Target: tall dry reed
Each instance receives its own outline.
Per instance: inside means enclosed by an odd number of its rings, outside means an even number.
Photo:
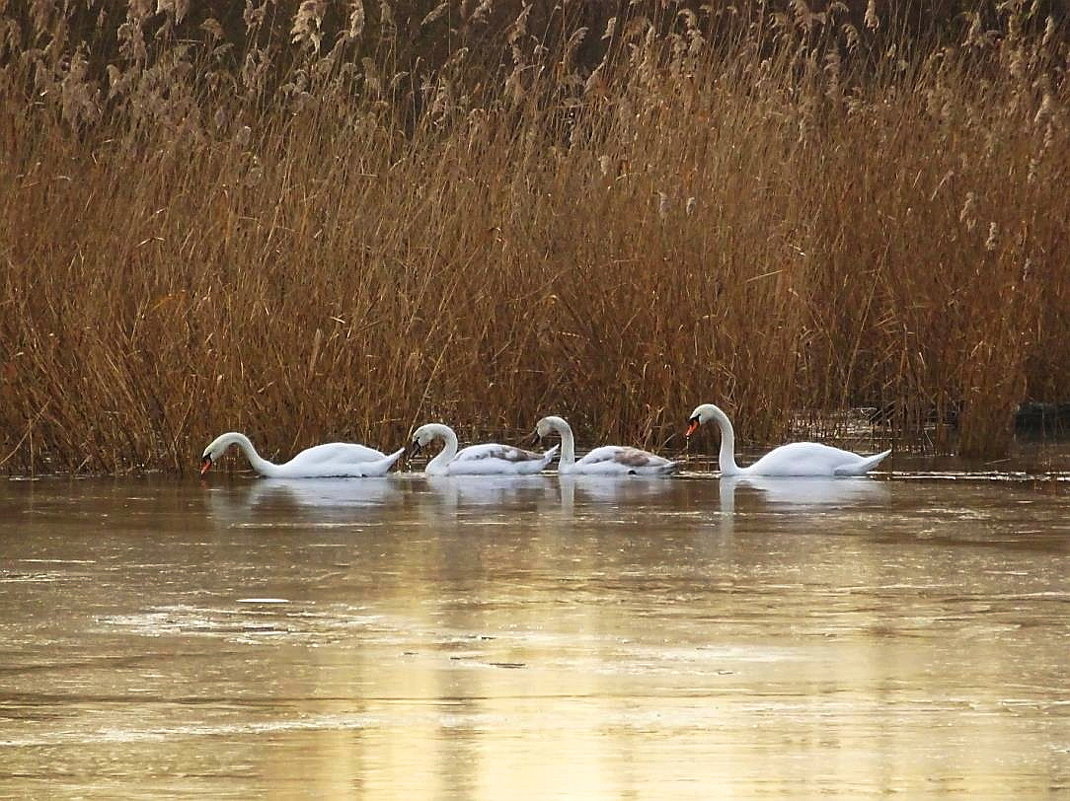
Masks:
[[[204,443],[223,430],[243,429],[271,456],[337,437],[396,447],[413,424],[437,418],[455,424],[463,436],[515,435],[544,413],[565,413],[588,445],[612,438],[677,449],[682,418],[700,401],[715,400],[735,414],[743,437],[772,443],[800,419],[867,404],[892,410],[888,435],[915,444],[931,422],[957,421],[958,435],[935,443],[976,455],[1006,452],[1017,403],[1070,398],[1070,313],[1067,50],[1062,23],[1035,4],[1000,4],[926,30],[870,4],[819,9],[745,4],[715,13],[672,3],[545,7],[516,2],[203,4],[132,1],[0,6],[0,469],[13,472],[191,469]]]

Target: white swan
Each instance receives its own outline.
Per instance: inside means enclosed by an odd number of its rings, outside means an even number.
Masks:
[[[201,475],[205,475],[229,447],[235,445],[240,448],[256,471],[263,476],[273,478],[318,478],[369,477],[385,475],[404,452],[404,448],[387,455],[376,449],[357,444],[336,442],[314,446],[299,453],[286,463],[279,465],[263,459],[257,452],[248,437],[241,433],[229,432],[218,437],[206,447],[202,455]]]
[[[521,475],[537,473],[548,467],[558,449],[557,445],[544,453],[537,453],[510,446],[492,443],[469,446],[458,452],[458,442],[455,432],[448,426],[436,423],[421,425],[414,433],[411,448],[412,455],[435,440],[441,440],[445,443],[442,451],[429,461],[424,472],[430,475]]]
[[[578,461],[575,457],[575,442],[571,427],[562,417],[548,416],[538,420],[535,433],[540,440],[555,432],[561,436],[561,455],[558,465],[558,472],[562,474],[611,475],[667,475],[678,469],[678,463],[636,448],[621,446],[603,446],[593,449]]]
[[[719,465],[722,476],[753,475],[764,476],[856,476],[864,474],[875,467],[890,454],[890,450],[871,456],[865,456],[815,442],[804,442],[792,443],[776,448],[748,467],[740,468],[736,463],[734,453],[734,429],[727,415],[714,404],[702,404],[694,410],[688,421],[686,436],[690,437],[700,425],[713,420],[717,422],[721,432],[721,443],[719,455]]]

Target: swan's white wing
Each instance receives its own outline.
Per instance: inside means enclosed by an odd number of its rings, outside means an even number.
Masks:
[[[499,474],[527,474],[539,472],[547,466],[556,452],[557,446],[544,453],[533,452],[511,446],[490,443],[481,445],[470,446],[460,451],[447,467],[449,474],[481,474],[486,475]]]
[[[365,475],[362,466],[385,459],[386,455],[375,449],[352,443],[328,443],[315,446],[299,453],[292,460],[278,467],[278,477],[340,477]]]
[[[670,460],[636,448],[620,446],[603,446],[594,449],[586,454],[578,463],[592,464],[610,462],[631,468],[641,467],[664,466],[670,464]]]
[[[591,451],[575,463],[572,471],[580,473],[626,474],[666,474],[676,469],[677,464],[667,459],[639,449],[621,446],[602,446]]]
[[[493,459],[500,460],[510,463],[521,463],[535,461],[541,461],[545,460],[545,454],[529,451],[511,446],[491,443],[466,447],[458,452],[453,462],[464,461],[475,461]]]
[[[851,454],[857,457],[855,461],[851,463],[839,466],[835,471],[835,475],[840,476],[860,476],[875,468],[879,463],[891,453],[890,449],[883,452],[867,457]]]
[[[873,457],[864,457],[852,452],[818,443],[810,442],[799,442],[778,447],[744,470],[746,474],[770,476],[830,476],[854,474],[853,470],[865,471],[864,465],[872,461]]]
[[[386,456],[383,452],[360,444],[336,442],[318,445],[301,452],[286,464],[308,466],[329,463],[356,463],[381,460]]]
[[[372,477],[383,476],[387,474],[392,466],[397,462],[404,453],[406,449],[402,448],[378,460],[357,463],[353,465],[354,469],[359,470],[361,475],[365,477]]]

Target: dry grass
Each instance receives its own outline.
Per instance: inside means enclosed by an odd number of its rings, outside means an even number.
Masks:
[[[414,423],[443,418],[465,435],[512,435],[548,412],[569,415],[583,440],[665,444],[696,402],[714,400],[737,414],[742,436],[770,443],[783,437],[800,409],[819,415],[863,404],[894,404],[893,435],[916,443],[923,421],[955,410],[960,436],[935,444],[978,455],[1005,452],[1018,402],[1070,398],[1070,222],[1067,51],[1060,26],[1024,3],[928,34],[856,9],[812,15],[797,1],[784,16],[762,6],[709,18],[660,4],[632,3],[621,21],[577,7],[565,14],[513,4],[268,3],[196,18],[177,2],[88,2],[66,16],[40,2],[0,12],[0,470],[13,471],[190,470],[205,442],[226,429],[245,430],[270,455],[339,437],[394,448]]]

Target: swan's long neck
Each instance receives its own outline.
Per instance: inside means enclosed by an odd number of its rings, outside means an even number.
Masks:
[[[231,445],[237,445],[247,458],[254,470],[267,477],[275,477],[279,475],[280,466],[273,463],[261,457],[246,435],[238,433],[224,435],[221,452]]]
[[[425,472],[435,472],[442,469],[457,456],[458,448],[458,439],[454,431],[446,425],[438,424],[432,424],[429,429],[434,436],[444,442],[444,448],[426,465]]]
[[[704,412],[717,422],[721,435],[721,442],[718,460],[722,477],[738,475],[742,472],[735,461],[734,452],[734,428],[728,416],[719,408],[711,403],[702,408]]]
[[[574,465],[575,461],[575,442],[573,432],[569,424],[562,418],[553,417],[549,420],[552,426],[560,436],[561,440],[561,450],[558,462],[558,469],[567,469]]]

